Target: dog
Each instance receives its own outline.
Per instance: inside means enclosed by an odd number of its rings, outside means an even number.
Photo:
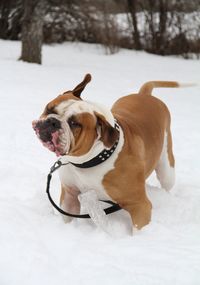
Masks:
[[[154,170],[162,187],[169,191],[175,183],[175,161],[172,146],[172,137],[170,129],[170,113],[167,107],[162,101],[151,95],[153,88],[162,87],[181,87],[179,83],[172,81],[149,81],[142,86],[138,93],[122,97],[115,102],[111,110],[94,103],[82,100],[81,94],[85,87],[91,80],[91,75],[87,73],[82,82],[72,90],[63,93],[47,104],[40,118],[32,123],[34,130],[44,146],[70,163],[60,168],[59,173],[61,184],[60,206],[63,210],[75,214],[80,214],[80,204],[77,195],[94,189],[99,199],[108,199],[117,203],[130,214],[134,228],[140,229],[150,222],[152,205],[145,192],[145,181]],[[66,222],[70,221],[72,217],[65,217]]]

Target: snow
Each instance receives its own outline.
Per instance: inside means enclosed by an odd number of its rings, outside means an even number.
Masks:
[[[0,152],[1,159],[0,170],[1,189],[0,194],[0,285],[9,285],[83,284],[155,285],[178,284],[185,285],[200,285],[200,178],[199,174],[200,162],[200,87],[176,89],[156,89],[153,93],[168,105],[172,116],[172,129],[176,162],[176,184],[169,194],[162,189],[153,174],[147,181],[147,191],[153,205],[152,222],[140,231],[131,234],[131,225],[129,216],[123,211],[111,214],[108,218],[117,236],[110,236],[90,221],[76,220],[69,224],[64,224],[59,214],[53,211],[45,193],[46,177],[50,167],[56,159],[55,155],[43,147],[36,137],[31,126],[32,120],[37,119],[47,102],[63,91],[71,89],[79,83],[88,71],[93,75],[93,80],[87,87],[83,94],[84,98],[109,106],[119,97],[137,91],[143,82],[150,80],[176,80],[184,83],[200,81],[200,61],[179,59],[174,57],[162,57],[134,51],[122,50],[117,54],[110,56],[105,55],[100,47],[95,45],[66,43],[61,45],[43,46],[43,66],[16,61],[20,54],[20,43],[0,40],[0,92],[1,96],[0,113],[1,129]],[[52,184],[52,195],[58,200],[59,180],[55,173]]]

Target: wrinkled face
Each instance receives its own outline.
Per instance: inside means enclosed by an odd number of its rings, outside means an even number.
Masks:
[[[33,121],[32,125],[38,137],[45,147],[46,147],[51,151],[55,152],[57,156],[67,155],[80,156],[86,154],[92,147],[96,143],[100,141],[107,147],[111,147],[115,142],[119,135],[118,131],[107,121],[103,114],[99,113],[96,107],[90,103],[81,100],[80,95],[86,84],[90,81],[91,77],[87,74],[85,78],[74,90],[65,92],[64,94],[59,96],[47,104],[44,111],[38,120]]]

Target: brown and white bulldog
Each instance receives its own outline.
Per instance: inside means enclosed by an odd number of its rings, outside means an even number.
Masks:
[[[82,100],[80,96],[85,87],[91,79],[91,75],[87,74],[82,82],[71,91],[65,92],[47,104],[39,120],[33,121],[33,128],[45,147],[54,152],[64,160],[71,163],[60,168],[59,173],[61,184],[60,206],[63,210],[75,214],[79,214],[80,206],[78,195],[87,191],[95,190],[99,199],[109,199],[117,203],[131,215],[133,225],[139,229],[149,223],[151,219],[151,210],[152,206],[145,192],[145,180],[155,170],[161,186],[168,191],[174,184],[175,179],[174,168],[175,163],[172,148],[172,138],[170,128],[170,112],[164,103],[151,95],[152,89],[156,87],[179,87],[178,82],[160,81],[153,81],[145,83],[141,88],[138,94],[132,94],[119,99],[110,110],[97,104]],[[71,217],[64,220],[70,221]]]

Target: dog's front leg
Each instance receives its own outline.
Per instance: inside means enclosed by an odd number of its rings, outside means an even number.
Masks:
[[[72,187],[67,187],[62,185],[61,187],[60,206],[62,209],[63,210],[70,213],[71,214],[80,214],[80,203],[78,199],[78,195],[81,193],[76,188]],[[73,218],[68,216],[62,215],[63,219],[66,223],[70,222]]]
[[[138,229],[140,229],[149,223],[151,219],[151,213],[152,205],[148,198],[147,197],[145,192],[144,189],[138,189],[140,194],[141,195],[137,195],[137,193],[134,193],[132,196],[131,202],[129,199],[128,203],[124,203],[122,206],[124,209],[128,211],[131,216],[133,225],[134,226]]]

